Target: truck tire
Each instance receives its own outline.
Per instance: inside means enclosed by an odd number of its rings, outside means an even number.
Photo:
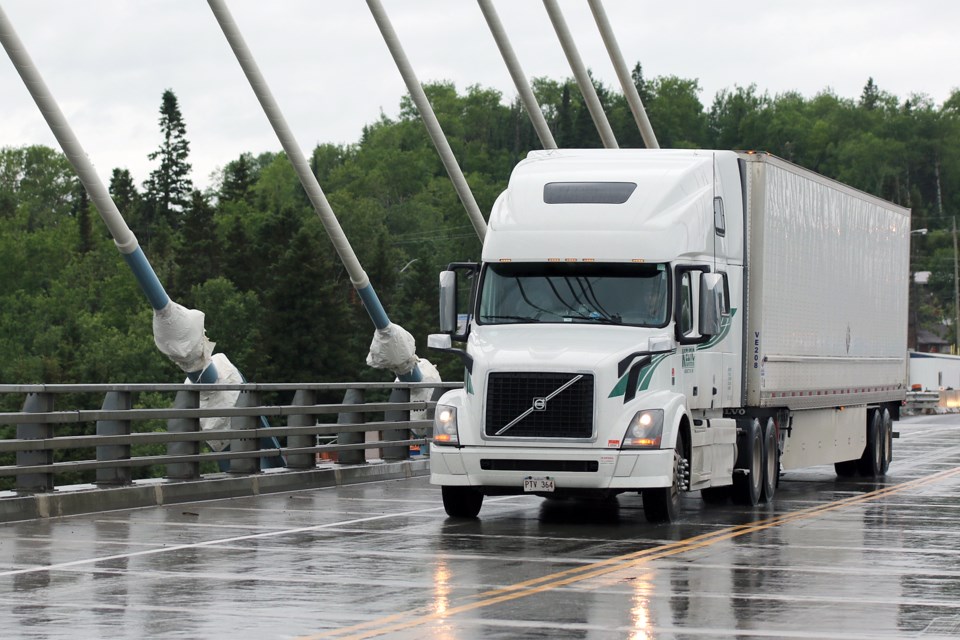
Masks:
[[[883,448],[882,465],[881,475],[886,475],[889,469],[890,464],[892,461],[893,432],[892,419],[889,410],[885,408],[881,410],[881,428]]]
[[[644,513],[648,521],[652,523],[665,522],[673,522],[678,518],[681,492],[681,484],[685,478],[686,468],[684,454],[685,449],[683,432],[678,435],[674,452],[673,481],[670,487],[651,488],[642,490],[642,500]]]
[[[879,410],[875,409],[869,411],[867,415],[867,443],[859,462],[858,469],[861,476],[868,478],[875,478],[883,476],[884,448],[884,437],[882,433],[881,414]]]
[[[778,483],[779,475],[779,454],[776,424],[772,417],[768,419],[763,429],[763,474],[761,502],[769,503],[773,500]]]
[[[749,506],[755,506],[759,503],[762,492],[763,476],[763,434],[758,420],[756,418],[742,422],[737,444],[738,452],[737,459],[734,469],[733,484],[731,496],[734,503]]]
[[[462,486],[441,486],[442,498],[444,508],[448,516],[455,518],[476,518],[481,508],[483,500],[483,494],[472,487]]]

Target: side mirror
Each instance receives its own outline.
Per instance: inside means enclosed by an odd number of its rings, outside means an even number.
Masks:
[[[706,336],[714,336],[721,332],[722,319],[726,312],[726,305],[724,283],[722,274],[716,273],[702,273],[700,279],[700,315],[699,322],[700,334]]]
[[[441,331],[451,336],[453,341],[466,341],[469,332],[472,310],[476,293],[477,276],[480,266],[476,263],[451,263],[446,270],[440,273],[439,284],[439,323]]]
[[[449,270],[440,273],[439,284],[439,323],[440,331],[447,334],[452,334],[456,332],[457,328],[457,310],[456,306],[457,288],[456,272]]]

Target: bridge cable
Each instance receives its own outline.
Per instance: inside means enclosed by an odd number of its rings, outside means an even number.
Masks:
[[[574,75],[589,112],[605,148],[610,149],[619,148],[612,129],[607,119],[593,83],[583,63],[562,13],[556,0],[542,0]]]
[[[404,51],[397,35],[382,5],[379,0],[366,0],[376,23],[426,127],[428,133],[480,240],[483,241],[486,231],[486,223],[467,182],[421,85]]]
[[[557,149],[557,145],[544,117],[541,109],[521,67],[499,17],[491,0],[477,0],[503,59],[513,80],[522,103],[529,116],[536,133],[544,149]]]
[[[632,78],[624,59],[603,6],[601,0],[587,0],[620,82],[623,92],[639,129],[646,148],[653,149],[659,149],[660,147],[636,86]]]
[[[223,0],[207,0],[211,9],[294,169],[309,199],[320,219],[357,292],[378,332],[386,332],[398,327],[391,323],[366,273],[363,269],[336,216],[286,121],[235,21]],[[410,371],[395,370],[401,381],[418,382],[423,379],[415,360]]]

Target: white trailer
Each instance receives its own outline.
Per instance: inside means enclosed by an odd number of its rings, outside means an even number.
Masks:
[[[431,347],[456,353],[465,363],[465,388],[446,393],[438,402],[431,448],[431,482],[440,485],[449,516],[476,517],[484,495],[528,492],[549,497],[573,495],[605,497],[628,491],[640,491],[649,520],[674,520],[681,492],[699,490],[705,502],[733,501],[750,505],[772,499],[782,470],[833,463],[839,475],[883,476],[892,457],[892,426],[906,393],[906,365],[909,211],[766,154],[700,150],[556,150],[531,153],[515,170],[492,211],[480,263],[456,263],[441,275],[441,334],[430,336]]]
[[[960,356],[937,353],[931,353],[909,352],[909,382],[912,389],[927,391],[950,390],[960,389]]]

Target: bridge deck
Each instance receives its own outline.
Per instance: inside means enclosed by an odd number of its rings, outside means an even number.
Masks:
[[[655,526],[645,523],[639,496],[624,496],[600,507],[574,502],[553,503],[526,496],[486,499],[479,521],[455,522],[444,517],[438,490],[419,478],[0,525],[0,634],[5,638],[473,638],[654,638],[688,637],[851,638],[960,638],[960,415],[915,417],[900,423],[890,475],[883,484],[838,480],[828,466],[785,475],[774,506],[747,510],[735,507],[707,507],[693,494],[685,500],[681,523]]]

